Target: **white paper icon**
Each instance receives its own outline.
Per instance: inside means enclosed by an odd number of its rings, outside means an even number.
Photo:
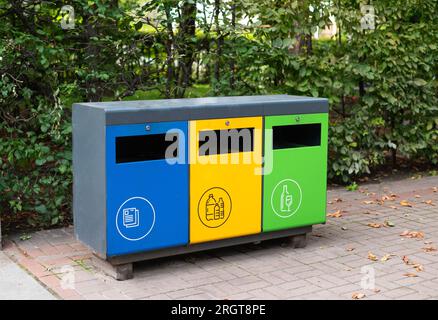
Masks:
[[[123,209],[123,225],[127,228],[139,227],[139,210],[135,208],[125,208],[127,209]]]

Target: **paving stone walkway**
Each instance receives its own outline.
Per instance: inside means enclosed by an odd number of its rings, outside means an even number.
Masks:
[[[438,299],[438,177],[427,177],[418,179],[407,179],[360,186],[358,191],[347,191],[343,188],[336,188],[328,191],[328,224],[315,226],[305,249],[294,249],[282,240],[269,241],[258,245],[253,244],[163,259],[134,265],[134,279],[120,282],[112,279],[91,266],[89,250],[74,239],[72,228],[35,232],[28,241],[20,241],[19,235],[10,238],[5,247],[6,254],[31,273],[42,283],[62,299],[350,299],[354,297],[364,299]]]

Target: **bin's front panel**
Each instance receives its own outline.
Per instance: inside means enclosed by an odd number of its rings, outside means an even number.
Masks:
[[[188,126],[187,122],[165,122],[159,123],[107,126],[106,133],[107,157],[107,256],[113,256],[187,244],[188,240],[188,187],[187,136]]]
[[[326,183],[328,114],[310,114],[308,115],[297,115],[269,116],[265,118],[265,148],[264,152],[265,158],[263,184],[263,231],[271,231],[316,224],[325,222],[326,216]]]
[[[250,117],[246,118],[219,119],[190,121],[190,243],[196,243],[228,238],[257,233],[261,232],[261,193],[262,117]]]

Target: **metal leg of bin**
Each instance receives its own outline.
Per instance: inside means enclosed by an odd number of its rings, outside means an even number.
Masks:
[[[298,235],[290,237],[288,243],[289,244],[293,247],[291,248],[304,248],[307,244],[307,234],[298,234]]]
[[[302,234],[304,235],[298,235],[293,237],[292,242],[294,248],[304,248],[307,244],[307,234]]]
[[[91,260],[93,265],[100,270],[111,277],[117,280],[121,281],[131,279],[133,278],[133,263],[129,263],[114,265],[107,261],[102,259],[94,254]]]
[[[286,241],[282,243],[283,248],[284,247],[291,246],[294,248],[304,248],[307,244],[307,234],[301,234],[299,235],[295,235],[290,237],[284,240]]]

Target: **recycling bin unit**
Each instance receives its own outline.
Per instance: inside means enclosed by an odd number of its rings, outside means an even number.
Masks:
[[[312,225],[325,222],[326,202],[326,190],[328,107],[328,99],[281,95],[265,96],[233,97],[90,103],[73,104],[73,212],[76,237],[92,249],[99,261],[115,269],[115,278],[124,279],[132,277],[132,263],[137,261],[276,238],[292,237],[296,246],[304,245],[305,234],[311,231]]]

